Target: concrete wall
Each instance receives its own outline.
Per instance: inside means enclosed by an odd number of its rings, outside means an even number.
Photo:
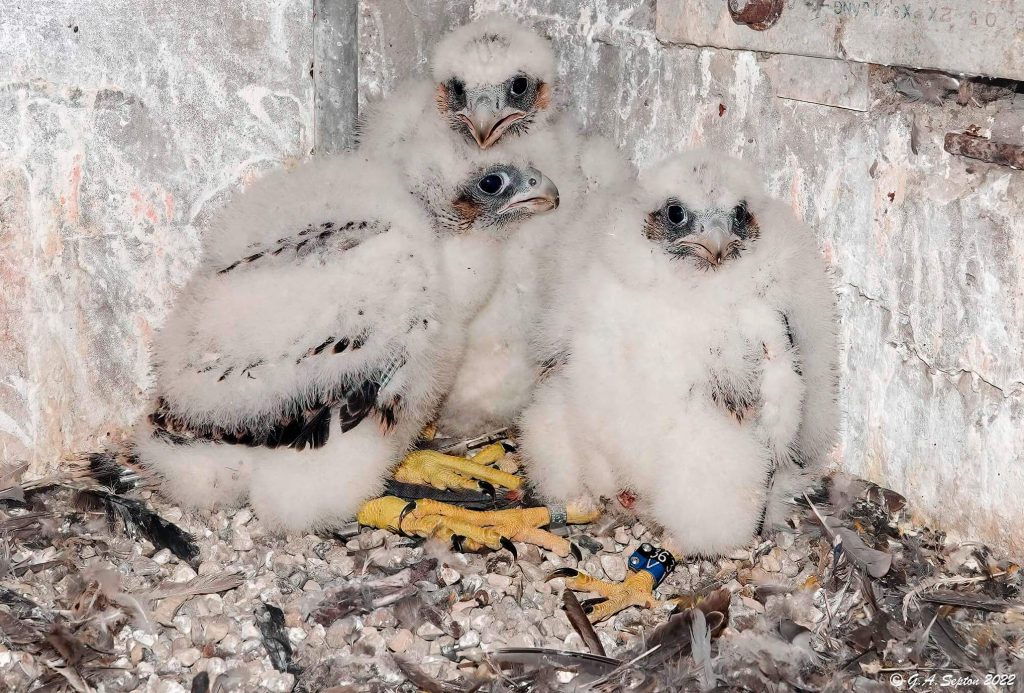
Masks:
[[[88,450],[121,435],[139,408],[149,378],[148,345],[178,287],[187,279],[201,245],[196,225],[226,191],[265,168],[308,153],[313,146],[312,13],[308,0],[243,0],[227,3],[147,0],[0,2],[0,456],[6,461],[27,459],[43,470],[66,452]]]
[[[433,0],[419,3],[363,2],[360,20],[360,97],[363,102],[385,96],[401,76],[424,67],[432,45],[443,31],[483,12],[502,11],[520,18],[554,39],[571,108],[583,123],[614,139],[642,165],[687,145],[711,145],[759,163],[773,192],[817,229],[837,279],[842,316],[844,437],[836,459],[848,470],[898,489],[938,525],[1024,553],[1024,182],[1024,172],[949,156],[943,150],[944,133],[972,126],[1024,144],[1024,95],[963,107],[933,84],[921,84],[886,67],[870,69],[868,111],[864,112],[776,98],[780,56],[662,44],[655,36],[656,6],[654,0],[520,0],[464,2]],[[914,102],[896,91],[897,79],[904,91],[925,97]]]
[[[902,491],[943,526],[1024,552],[1024,358],[1024,172],[952,157],[941,150],[944,133],[973,126],[1024,142],[1022,105],[1008,98],[962,107],[928,84],[916,103],[906,97],[908,77],[872,67],[866,113],[781,99],[774,95],[785,71],[777,55],[666,45],[655,38],[655,0],[423,0],[345,0],[240,0],[234,3],[42,0],[0,6],[0,455],[5,460],[29,459],[42,470],[67,452],[90,449],[121,435],[138,410],[148,379],[147,343],[197,258],[201,220],[225,193],[267,167],[320,150],[337,150],[350,141],[355,104],[380,99],[406,74],[421,72],[439,34],[482,12],[505,10],[555,39],[571,108],[585,126],[601,130],[644,164],[685,145],[711,145],[760,162],[771,189],[817,229],[837,275],[843,318],[845,435],[837,457],[846,468]]]

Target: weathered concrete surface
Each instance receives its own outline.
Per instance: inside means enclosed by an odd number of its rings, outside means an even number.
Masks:
[[[340,152],[355,145],[358,110],[358,3],[354,0],[313,0],[314,20],[314,58],[311,70],[314,78],[315,104],[315,154],[327,154]]]
[[[196,261],[200,243],[196,224],[224,192],[263,168],[309,152],[313,144],[312,15],[309,0],[239,0],[235,2],[116,0],[100,3],[50,0],[0,3],[0,459],[29,459],[41,470],[69,452],[93,449],[123,432],[138,410],[149,373],[148,345],[175,292]]]
[[[1024,0],[962,0],[946,2],[906,2],[902,0],[786,0],[776,24],[760,32],[733,21],[726,3],[721,0],[663,0],[658,3],[657,36],[665,42],[797,54],[880,64],[925,68],[1014,79],[1024,79]]]
[[[862,112],[776,98],[767,58],[750,52],[665,46],[655,39],[655,3],[623,0],[441,1],[415,3],[383,0],[361,3],[360,99],[373,100],[390,91],[399,75],[424,65],[431,45],[444,30],[482,12],[502,10],[521,18],[555,39],[572,108],[584,124],[600,128],[644,164],[687,145],[712,145],[754,161],[765,171],[770,189],[817,229],[836,274],[842,312],[845,431],[837,458],[844,467],[905,492],[942,527],[1024,552],[1024,212],[1024,173],[952,157],[941,149],[945,131],[975,125],[1024,140],[1018,116],[1006,99],[983,106],[909,102],[895,93],[889,69],[873,70],[871,108]]]

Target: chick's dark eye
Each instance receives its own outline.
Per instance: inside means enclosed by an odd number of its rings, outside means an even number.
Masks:
[[[750,214],[745,203],[741,203],[734,208],[733,213],[734,221],[737,226],[744,226],[750,221]]]
[[[479,189],[486,194],[491,195],[496,194],[502,188],[503,180],[501,176],[496,174],[489,174],[481,179],[478,184]]]
[[[514,79],[510,89],[510,93],[515,96],[520,96],[524,94],[528,87],[528,81],[526,77],[521,76]]]
[[[687,217],[686,213],[682,206],[678,205],[672,205],[668,207],[667,215],[670,222],[677,225],[683,223]]]

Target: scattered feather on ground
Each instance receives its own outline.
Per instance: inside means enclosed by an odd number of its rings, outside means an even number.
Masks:
[[[629,553],[642,541],[658,542],[658,532],[613,509],[595,525],[571,528],[573,542],[584,548],[582,560],[561,558],[519,543],[515,561],[509,552],[454,554],[448,546],[364,528],[347,535],[278,537],[267,532],[247,508],[196,515],[167,504],[147,489],[89,485],[79,476],[26,479],[24,467],[0,470],[0,690],[23,691],[465,691],[645,690],[886,691],[893,680],[956,681],[952,690],[987,690],[970,680],[1024,675],[1024,612],[1019,565],[976,542],[956,541],[910,520],[910,505],[897,493],[842,475],[792,505],[792,527],[720,559],[682,561],[658,591],[661,597],[681,596],[674,611],[630,609],[590,629],[559,581],[543,581],[556,567],[576,567],[597,576],[621,580]]]

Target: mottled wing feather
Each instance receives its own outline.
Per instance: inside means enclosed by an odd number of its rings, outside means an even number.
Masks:
[[[311,224],[298,233],[280,238],[272,244],[254,244],[249,254],[232,262],[217,270],[218,275],[255,266],[263,267],[277,259],[283,262],[293,263],[298,259],[314,257],[328,253],[344,252],[357,246],[370,237],[387,232],[390,228],[389,224],[377,221],[360,220],[337,223],[329,221],[318,224]]]
[[[154,434],[174,443],[185,444],[199,440],[256,447],[304,449],[316,449],[324,446],[329,439],[331,422],[336,411],[342,433],[353,429],[371,415],[377,415],[385,431],[395,425],[400,411],[396,397],[385,403],[378,403],[379,392],[393,372],[383,368],[361,382],[340,387],[328,396],[304,405],[297,400],[293,400],[283,407],[276,421],[270,424],[254,423],[250,425],[227,427],[211,424],[196,424],[177,414],[166,400],[160,399],[149,419],[154,429]]]

